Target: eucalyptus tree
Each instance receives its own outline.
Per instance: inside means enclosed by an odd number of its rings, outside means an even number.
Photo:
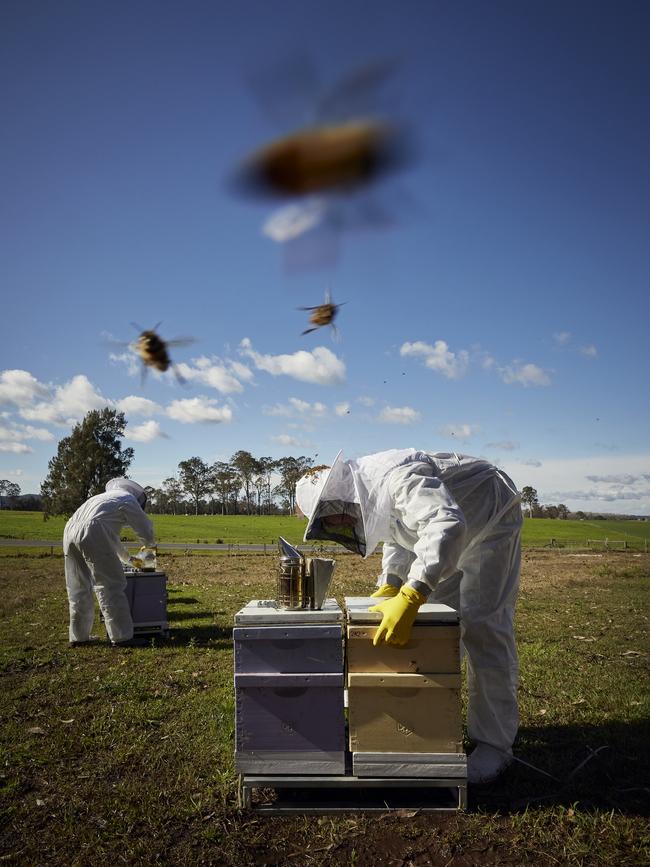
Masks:
[[[213,464],[211,468],[214,488],[218,495],[221,505],[221,515],[228,514],[229,508],[229,504],[236,495],[241,486],[241,480],[239,474],[235,468],[226,462],[218,461]]]
[[[253,486],[253,480],[259,473],[261,468],[258,460],[249,452],[242,450],[238,450],[232,457],[230,461],[231,466],[239,473],[244,491],[247,515],[251,513],[251,490]]]
[[[124,414],[112,409],[106,409],[89,411],[82,421],[75,425],[70,435],[59,442],[56,455],[48,463],[48,474],[41,487],[45,517],[52,515],[70,515],[89,497],[103,492],[107,481],[113,478],[125,476],[134,456],[133,448],[122,449],[121,441],[127,423]]]
[[[296,485],[298,481],[302,476],[314,463],[313,459],[305,456],[295,457],[290,456],[277,460],[277,469],[280,475],[280,483],[276,486],[276,490],[280,495],[284,497],[288,510],[292,514],[295,510],[295,499]]]
[[[198,515],[199,505],[201,498],[212,489],[213,483],[211,468],[200,457],[193,457],[179,463],[179,478],[180,484],[184,492],[190,497],[194,504],[195,514]]]

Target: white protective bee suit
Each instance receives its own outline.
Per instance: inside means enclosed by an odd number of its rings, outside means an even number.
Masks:
[[[468,734],[478,745],[469,759],[468,778],[475,783],[495,777],[511,760],[512,746],[518,727],[518,660],[514,632],[514,611],[519,582],[521,516],[520,495],[507,475],[484,460],[454,453],[426,453],[407,449],[382,452],[355,460],[344,461],[340,452],[330,470],[300,480],[295,493],[299,507],[310,519],[304,539],[332,539],[367,557],[383,539],[382,571],[377,584],[408,585],[428,597],[430,602],[447,604],[459,611],[462,643],[468,659]],[[356,525],[328,533],[320,521],[329,514],[355,515]]]
[[[65,561],[65,573],[70,615],[69,636],[71,642],[85,642],[89,640],[94,619],[94,589],[103,615],[108,636],[112,643],[133,639],[133,624],[128,600],[125,593],[126,581],[122,564],[129,562],[129,552],[120,540],[121,529],[127,525],[133,529],[144,545],[153,545],[154,531],[152,523],[143,510],[146,500],[144,489],[134,481],[122,477],[107,482],[106,492],[89,498],[69,519],[64,529],[63,546]]]

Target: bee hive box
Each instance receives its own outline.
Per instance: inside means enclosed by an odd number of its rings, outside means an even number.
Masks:
[[[426,604],[420,607],[409,641],[403,648],[383,644],[376,647],[371,643],[382,615],[367,609],[381,600],[363,597],[351,597],[345,599],[348,622],[346,655],[347,669],[349,742],[353,757],[354,776],[443,777],[463,778],[466,774],[466,763],[462,748],[462,728],[460,698],[460,631],[458,613],[446,605]]]
[[[358,673],[456,673],[460,672],[459,627],[454,625],[414,626],[408,643],[402,647],[395,647],[383,643],[376,647],[372,643],[377,627],[349,625],[347,629],[347,671]]]
[[[125,572],[126,584],[125,593],[129,602],[131,614],[134,625],[134,632],[139,634],[163,631],[168,628],[167,613],[167,594],[166,587],[167,577],[165,573],[157,572]]]
[[[349,673],[348,688],[350,748],[353,753],[458,753],[462,751],[462,733],[460,707],[460,674],[361,674]]]
[[[235,765],[238,772],[244,774],[343,774],[345,768],[344,673],[342,611],[331,599],[325,611],[281,610],[256,602],[238,612],[234,631],[236,715]]]

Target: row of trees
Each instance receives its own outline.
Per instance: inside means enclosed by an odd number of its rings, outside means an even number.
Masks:
[[[571,517],[579,518],[584,517],[584,513],[578,513],[573,516],[567,506],[563,504],[553,505],[543,505],[539,503],[537,490],[530,486],[524,486],[522,490],[522,507],[528,507],[528,517],[538,517],[558,519],[567,519]]]
[[[210,466],[199,457],[193,457],[178,464],[178,476],[165,479],[159,488],[147,487],[151,511],[155,513],[187,513],[190,507],[195,514],[272,514],[281,511],[291,513],[295,510],[295,491],[297,481],[313,463],[312,459],[304,456],[283,458],[276,460],[267,456],[256,458],[249,452],[240,450],[233,455],[229,462],[216,462]]]
[[[258,458],[241,449],[227,462],[206,463],[198,456],[179,462],[177,475],[165,479],[159,488],[146,487],[152,513],[271,514],[281,511],[292,513],[295,508],[296,482],[313,463],[313,459],[305,456],[274,459],[268,456]],[[45,517],[58,514],[69,515],[89,497],[104,491],[106,482],[112,478],[126,475],[134,456],[133,448],[122,449],[121,441],[126,425],[125,415],[109,408],[89,412],[58,445],[56,456],[49,461],[48,474],[40,489]],[[2,494],[11,497],[12,483],[3,483]]]

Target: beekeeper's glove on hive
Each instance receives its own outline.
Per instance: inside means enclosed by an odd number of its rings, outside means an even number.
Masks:
[[[368,610],[381,613],[383,617],[373,640],[373,645],[378,646],[382,641],[391,645],[402,646],[408,643],[412,628],[420,606],[425,602],[427,597],[408,586],[402,586],[396,596],[388,598]]]
[[[371,596],[373,598],[390,598],[396,596],[399,592],[399,587],[392,585],[394,584],[386,583],[379,586]]]

